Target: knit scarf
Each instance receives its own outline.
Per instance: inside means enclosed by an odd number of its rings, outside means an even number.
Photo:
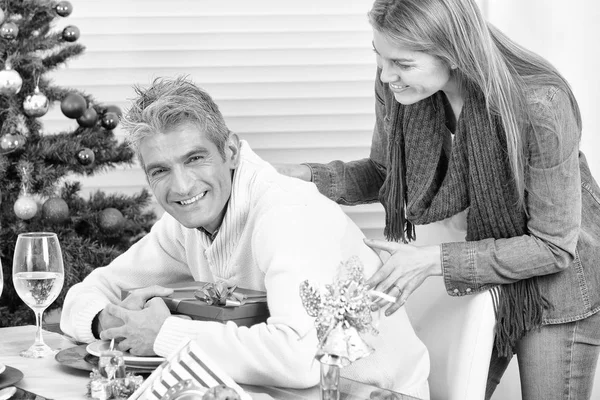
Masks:
[[[439,92],[432,96],[413,105],[403,106],[395,102],[391,116],[388,149],[388,173],[379,195],[386,212],[386,223],[385,234],[388,240],[406,242],[415,239],[414,224],[426,224],[446,219],[469,207],[466,241],[474,241],[490,238],[498,239],[519,236],[526,233],[526,220],[523,208],[517,206],[517,194],[508,160],[506,140],[500,118],[489,114],[482,94],[471,89],[466,97],[456,129],[454,142],[446,125],[443,94]],[[511,356],[516,342],[530,330],[541,325],[543,310],[547,305],[540,292],[536,277],[494,288],[493,294],[496,317],[496,347],[500,356]]]

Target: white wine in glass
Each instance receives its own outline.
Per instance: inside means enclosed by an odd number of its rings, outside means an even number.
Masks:
[[[18,296],[35,312],[37,330],[34,344],[28,349],[21,352],[21,356],[29,358],[40,358],[55,354],[55,351],[44,343],[42,335],[42,317],[44,310],[59,296],[64,280],[64,271],[62,253],[57,234],[48,232],[19,233],[17,240],[13,260],[13,283]]]

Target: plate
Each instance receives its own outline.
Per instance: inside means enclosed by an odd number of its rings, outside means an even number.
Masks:
[[[23,373],[19,370],[15,368],[9,366],[5,366],[5,370],[0,376],[0,389],[6,387],[13,385],[18,382],[23,378]]]
[[[132,355],[128,352],[123,352],[123,358],[126,365],[147,366],[157,366],[161,364],[166,358],[155,356],[136,356]],[[86,348],[87,352],[99,358],[101,352],[109,350],[110,346],[110,341],[97,341],[89,344]]]
[[[88,345],[84,344],[82,345],[76,346],[59,351],[55,356],[55,360],[60,364],[67,367],[87,371],[92,371],[92,369],[97,367],[99,359],[95,356],[88,353],[86,349]],[[138,374],[150,374],[157,366],[142,366],[130,365],[126,363],[127,371]]]

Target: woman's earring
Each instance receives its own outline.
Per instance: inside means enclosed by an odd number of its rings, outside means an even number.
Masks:
[[[457,69],[457,65],[453,64],[451,66],[452,71],[453,70]]]

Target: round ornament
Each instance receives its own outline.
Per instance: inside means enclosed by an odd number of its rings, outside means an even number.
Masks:
[[[40,117],[46,114],[49,108],[49,100],[44,94],[40,92],[38,87],[36,87],[33,94],[26,97],[23,103],[23,108],[25,114],[31,117]]]
[[[18,35],[19,30],[17,25],[13,22],[4,22],[0,28],[0,37],[1,37],[7,40],[11,40],[15,39]]]
[[[58,15],[62,17],[67,17],[72,13],[73,9],[73,7],[71,3],[67,1],[61,1],[56,5],[55,10]]]
[[[87,148],[82,148],[77,154],[77,159],[80,164],[84,166],[88,166],[92,164],[95,160],[95,156],[93,151],[91,149]]]
[[[0,137],[0,153],[8,153],[22,148],[25,144],[26,140],[25,136],[18,134],[5,134]]]
[[[42,218],[52,223],[61,223],[66,221],[69,217],[69,208],[65,200],[59,197],[53,197],[45,201],[42,207]]]
[[[99,213],[98,220],[99,225],[102,231],[109,232],[116,232],[120,230],[125,220],[122,214],[118,209],[114,208],[106,208]]]
[[[74,42],[80,37],[80,33],[79,28],[76,27],[76,26],[70,25],[66,27],[65,27],[62,32],[62,39],[68,42]]]
[[[61,102],[61,110],[66,117],[74,119],[81,117],[87,109],[87,103],[84,97],[76,93],[69,93]]]
[[[5,18],[5,14],[3,10],[0,7],[0,24],[4,22]]]
[[[97,111],[93,108],[89,108],[85,110],[85,112],[78,118],[77,119],[77,123],[82,127],[94,127],[98,119]]]
[[[21,89],[23,82],[20,74],[16,71],[9,68],[0,71],[0,95],[4,95],[11,96],[17,94]]]
[[[108,130],[111,130],[115,128],[118,124],[118,118],[117,114],[112,112],[107,112],[102,118],[101,123],[104,128]]]
[[[36,215],[38,208],[36,201],[30,196],[24,195],[18,198],[15,203],[13,208],[15,215],[19,218],[23,220],[28,220],[32,218]]]
[[[120,118],[122,115],[122,111],[118,106],[114,105],[110,105],[106,107],[104,111],[104,114],[106,114],[110,112],[117,114],[118,117]]]

